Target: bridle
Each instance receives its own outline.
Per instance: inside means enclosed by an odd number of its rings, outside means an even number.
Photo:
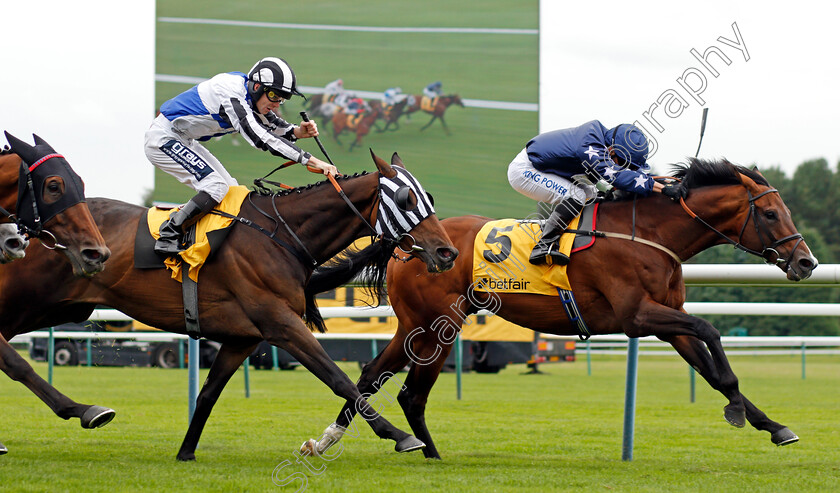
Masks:
[[[416,239],[407,231],[401,231],[399,237],[388,237],[384,232],[380,235],[371,223],[376,223],[376,216],[371,220],[366,219],[350,200],[333,176],[328,175],[328,179],[344,201],[353,212],[372,233],[373,238],[380,238],[388,243],[392,243],[401,251],[409,256],[408,261],[417,253],[421,253],[426,251],[424,248],[417,244]],[[372,208],[374,214],[378,214],[382,200],[382,194],[381,183],[377,182],[377,199]],[[411,240],[411,245],[409,249],[402,248],[402,242],[407,238]],[[392,257],[398,260],[403,260],[395,253],[391,253]]]
[[[391,237],[384,233],[380,234],[372,224],[376,222],[376,218],[382,202],[382,193],[381,182],[377,181],[377,197],[373,207],[373,219],[365,218],[348,197],[342,188],[332,175],[326,176],[339,195],[351,210],[362,222],[372,234],[373,241],[382,240],[388,249],[392,244],[401,251],[410,256],[404,260],[395,253],[391,253],[392,257],[398,260],[409,261],[417,253],[426,252],[424,248],[417,244],[416,239],[407,231],[400,231],[399,237]],[[275,222],[280,221],[306,257],[305,262],[317,267],[318,263],[299,238],[282,218],[274,203],[276,218],[255,206],[256,210]],[[254,180],[255,186],[264,191],[268,190],[264,185],[265,183],[288,190],[295,188],[279,182],[267,180],[266,178],[280,169],[296,164],[296,161],[289,161],[276,168],[263,177]],[[263,230],[260,227],[242,218],[236,219],[258,230]],[[270,233],[266,230],[262,232],[274,240],[280,243],[276,236],[276,226],[275,231]],[[411,241],[411,246],[407,249],[402,247],[402,243],[407,238]],[[218,210],[213,212],[227,217],[227,214],[221,214]],[[296,249],[289,248],[300,257],[302,256],[296,253]]]
[[[771,188],[753,196],[749,189],[745,188],[747,193],[750,212],[741,228],[737,241],[732,239],[701,218],[688,207],[683,198],[680,198],[680,203],[684,210],[694,219],[738,249],[761,258],[769,265],[777,265],[784,269],[789,265],[797,248],[803,240],[802,234],[797,233],[775,240],[765,223],[760,218],[755,204],[756,200],[771,193],[779,193],[777,189]],[[751,218],[752,218],[757,235],[762,245],[761,251],[751,249],[742,244],[742,238]],[[776,247],[794,239],[797,240],[787,259],[782,259]]]
[[[58,242],[54,234],[44,229],[32,178],[32,171],[37,168],[40,164],[54,157],[64,158],[61,154],[53,153],[43,157],[30,166],[22,165],[20,171],[19,182],[25,182],[31,198],[31,202],[23,204],[23,195],[19,192],[17,200],[17,206],[18,215],[11,213],[0,205],[0,216],[5,219],[9,219],[17,225],[19,233],[30,238],[37,238],[41,240],[41,244],[46,248],[52,250],[67,250],[66,246]],[[33,226],[29,227],[18,217],[22,208],[30,204],[33,212]],[[44,241],[44,237],[48,240]]]

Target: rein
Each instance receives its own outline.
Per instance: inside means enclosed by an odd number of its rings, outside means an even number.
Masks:
[[[687,214],[720,237],[738,249],[761,258],[769,265],[788,266],[796,250],[804,238],[799,232],[774,241],[772,234],[760,227],[758,214],[755,204],[756,200],[770,193],[779,193],[777,189],[771,188],[755,196],[747,189],[748,200],[750,209],[749,213],[740,231],[737,241],[733,240],[701,218],[688,207],[683,198],[680,199],[680,204]],[[753,221],[757,235],[762,244],[762,250],[758,251],[748,248],[741,243],[742,238],[751,217]],[[788,258],[783,260],[775,248],[782,244],[795,239],[797,240]],[[769,245],[765,243],[765,235],[769,241]]]
[[[289,250],[304,264],[309,264],[315,267],[319,264],[300,239],[282,217],[277,208],[276,202],[272,200],[274,211],[274,217],[255,205],[249,195],[249,200],[254,208],[266,217],[275,223],[274,231],[270,231],[244,218],[215,210],[211,213],[232,219],[253,228],[267,236],[277,243]],[[425,251],[416,242],[413,236],[409,233],[403,233],[400,238],[389,238],[384,235],[380,235],[372,225],[370,220],[364,217],[348,197],[340,185],[333,176],[329,175],[327,177],[339,195],[350,209],[370,231],[374,240],[379,239],[393,244],[403,252],[409,255],[408,259],[401,259],[395,252],[390,253],[393,258],[406,262],[414,257],[414,253]],[[273,170],[261,178],[255,179],[254,184],[261,192],[272,193],[264,184],[269,184],[287,190],[295,188],[279,182],[267,180],[268,176],[279,170],[298,163],[292,161],[288,161]],[[276,237],[278,227],[277,222],[282,224],[289,235],[293,238],[299,249],[294,248]],[[378,211],[381,200],[381,186],[377,184],[377,201],[373,212]],[[407,237],[411,239],[412,245],[407,251],[400,244],[401,240]]]

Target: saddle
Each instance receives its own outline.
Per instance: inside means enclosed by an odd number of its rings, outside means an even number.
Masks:
[[[430,98],[430,97],[424,95],[421,100],[420,106],[423,111],[433,112],[438,101],[439,97]]]
[[[159,235],[159,227],[169,216],[173,209],[152,207],[140,218],[135,239],[135,247],[134,266],[139,269],[154,269],[167,268],[172,271],[172,278],[181,282],[183,278],[182,268],[183,262],[187,263],[189,276],[194,282],[198,281],[199,270],[225,240],[233,223],[232,219],[215,214],[211,212],[200,219],[184,236],[189,247],[177,256],[166,258],[154,252],[154,244]],[[224,212],[231,215],[237,215],[250,190],[243,186],[230,187],[225,199],[213,210]]]
[[[503,219],[486,223],[477,234],[474,242],[473,263],[473,285],[476,292],[535,294],[558,297],[563,309],[583,340],[589,338],[589,330],[580,315],[567,274],[567,265],[531,265],[528,260],[531,251],[540,237],[542,221]],[[594,245],[594,236],[587,234],[595,230],[598,204],[591,204],[584,208],[581,214],[573,220],[559,241],[559,251],[571,257],[570,264],[574,262],[573,254]]]
[[[347,121],[346,125],[349,130],[355,130],[365,115],[365,112],[361,112],[357,114],[347,114]]]
[[[135,269],[169,268],[172,272],[171,277],[182,283],[185,323],[188,335],[195,339],[201,338],[198,309],[198,274],[201,267],[223,243],[233,225],[233,216],[238,215],[243,202],[250,192],[245,186],[235,186],[230,188],[222,202],[212,211],[203,217],[185,233],[185,238],[188,248],[176,256],[165,258],[154,251],[154,244],[159,235],[160,226],[169,216],[172,209],[153,207],[140,217],[135,238],[135,255],[134,259]]]

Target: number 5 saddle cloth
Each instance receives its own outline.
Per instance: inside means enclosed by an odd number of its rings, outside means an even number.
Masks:
[[[473,270],[473,285],[475,291],[484,292],[541,294],[551,296],[559,296],[558,289],[572,290],[566,272],[568,266],[548,265],[531,265],[528,259],[533,248],[542,235],[541,228],[543,221],[512,219],[501,219],[486,223],[479,232],[474,241]],[[592,237],[584,237],[587,244],[580,246],[575,241],[575,232],[562,234],[559,243],[560,252],[568,256],[574,251],[579,251],[591,245]],[[585,229],[590,230],[594,228],[594,221],[597,207],[590,206],[568,226],[569,230]]]

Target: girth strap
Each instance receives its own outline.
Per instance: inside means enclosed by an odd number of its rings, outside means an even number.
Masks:
[[[591,337],[591,334],[580,312],[572,291],[559,288],[557,288],[563,309],[573,326],[577,329],[580,340],[585,341]]]
[[[621,233],[597,231],[598,230],[588,231],[573,229],[567,229],[564,233],[572,233],[587,236],[591,236],[601,238],[612,238],[623,239],[643,244],[660,250],[666,253],[678,263],[681,264],[682,262],[678,255],[669,249],[655,242],[634,236]]]
[[[191,338],[198,340],[201,336],[199,321],[198,300],[198,287],[197,282],[193,281],[189,276],[189,266],[185,265],[182,268],[182,288],[184,307],[185,322],[187,333]]]

